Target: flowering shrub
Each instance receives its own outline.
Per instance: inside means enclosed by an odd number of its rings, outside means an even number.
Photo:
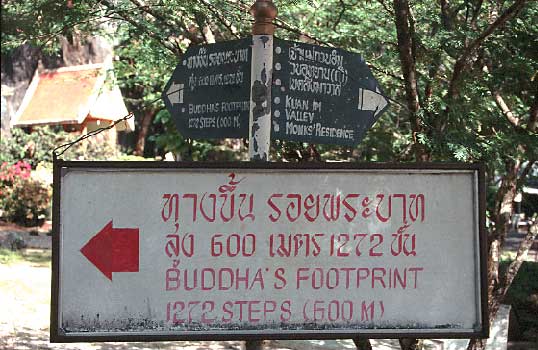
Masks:
[[[12,165],[7,162],[3,162],[0,167],[0,181],[4,185],[8,184],[12,184],[17,178],[28,179],[31,173],[31,165],[24,161],[19,161]]]
[[[37,225],[47,217],[50,212],[51,196],[51,190],[50,185],[33,178],[30,164],[24,161],[19,161],[14,164],[3,162],[0,166],[0,203],[3,217],[10,221],[30,226]]]

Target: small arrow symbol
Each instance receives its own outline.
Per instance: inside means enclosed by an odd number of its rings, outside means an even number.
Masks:
[[[139,272],[139,228],[113,228],[113,222],[112,220],[107,224],[80,249],[81,253],[111,281],[113,272]]]
[[[376,91],[369,90],[367,89],[359,88],[358,97],[359,102],[358,103],[358,110],[365,110],[374,111],[374,116],[377,116],[385,107],[388,103],[386,99],[376,87]]]
[[[183,94],[184,84],[177,84],[173,81],[166,93],[171,104],[178,104],[183,103]]]

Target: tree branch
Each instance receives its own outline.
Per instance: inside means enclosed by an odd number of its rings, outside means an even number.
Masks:
[[[399,343],[402,350],[418,350],[422,348],[422,341],[418,339],[410,338],[401,338],[400,340],[399,338]]]
[[[459,58],[455,62],[453,73],[448,90],[448,96],[451,98],[455,98],[459,93],[458,87],[459,81],[462,77],[464,72],[468,69],[470,62],[470,58],[475,52],[490,35],[505,24],[509,20],[517,15],[527,2],[527,0],[517,0],[508,8],[492,23],[475,39],[467,46]]]
[[[165,16],[158,13],[150,8],[151,7],[146,5],[140,0],[129,0],[134,4],[141,10],[150,15],[157,20],[158,20],[174,32],[177,31],[177,26],[179,26],[183,31],[182,35],[192,42],[198,44],[202,43],[198,38],[198,37],[189,31],[187,25],[182,21],[177,21],[174,19],[170,19]],[[174,23],[170,23],[169,21],[170,20]]]
[[[230,22],[215,9],[215,6],[205,0],[198,0],[220,21],[218,22],[222,23],[235,38],[240,38],[240,37],[235,28]]]
[[[395,14],[393,10],[389,8],[387,4],[386,4],[384,0],[377,0],[378,3],[380,3],[387,13],[391,15],[392,16],[396,15]]]
[[[470,27],[474,29],[477,29],[477,24],[478,16],[480,12],[480,10],[483,4],[483,0],[479,0],[476,5],[473,11],[472,17],[470,23]]]
[[[121,19],[129,23],[134,27],[138,29],[142,32],[146,34],[151,38],[155,40],[168,50],[175,54],[178,54],[177,50],[178,48],[174,46],[169,45],[166,41],[163,41],[163,38],[158,35],[147,28],[143,26],[138,22],[129,16],[127,15],[127,11],[122,10],[115,7],[115,5],[108,0],[102,0],[101,3],[108,9],[114,11],[117,15],[121,17]]]
[[[453,29],[453,25],[450,13],[449,3],[445,0],[440,0],[441,14],[441,21],[443,25],[443,27],[450,31]]]
[[[417,48],[417,38],[415,26],[416,20],[411,7],[408,6],[407,11],[408,9],[409,17],[409,30],[410,36],[413,61],[416,62]],[[417,96],[418,94],[418,89],[417,91]]]
[[[371,343],[369,339],[364,339],[354,338],[353,341],[357,349],[358,350],[371,350],[373,349]]]
[[[532,169],[536,160],[535,158],[530,158],[527,163],[522,170],[518,180],[517,181],[517,187],[519,188],[525,183],[526,179],[526,178]]]
[[[494,87],[490,85],[489,89],[492,94],[497,105],[504,115],[509,123],[512,125],[516,132],[523,135],[536,132],[536,127],[538,123],[538,91],[533,104],[530,109],[529,114],[530,114],[526,129],[520,125],[520,118],[515,115],[507,105],[499,91]],[[485,65],[483,68],[484,71],[488,73],[491,71],[491,65]]]
[[[512,125],[516,127],[519,126],[519,118],[515,116],[505,102],[503,98],[500,94],[498,90],[494,90],[496,91],[492,91],[495,101],[497,105],[501,110],[503,114]]]
[[[528,130],[533,133],[537,131],[538,127],[538,82],[536,81],[535,80],[535,85],[537,85],[535,90],[534,101],[529,111],[529,119],[527,123],[527,130]]]
[[[412,34],[409,23],[409,17],[408,4],[407,0],[394,0],[395,18],[398,42],[398,48],[402,69],[405,84],[407,105],[410,111],[415,115],[418,111],[420,106],[419,105],[416,81],[416,72],[415,61],[413,55],[413,41],[411,36]],[[413,126],[416,131],[417,126],[416,121]]]

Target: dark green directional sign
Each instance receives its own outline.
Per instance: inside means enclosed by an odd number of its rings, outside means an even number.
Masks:
[[[356,145],[361,141],[365,134],[388,106],[388,100],[382,95],[382,91],[367,65],[360,55],[339,49],[283,40],[274,39],[272,102],[272,138],[303,142],[345,145]]]
[[[274,38],[274,44],[271,98],[272,126],[271,138],[303,142],[345,145],[356,145],[362,140],[368,129],[372,126],[389,104],[376,80],[360,55],[339,49],[283,40]],[[180,133],[187,138],[237,138],[248,137],[251,73],[251,53],[252,38],[189,47],[163,91],[163,99]]]
[[[250,85],[251,51],[252,38],[243,39],[207,45],[191,46],[186,52],[181,61],[174,71],[163,92],[163,99],[180,133],[186,138],[233,138],[248,137],[248,126],[250,102]]]

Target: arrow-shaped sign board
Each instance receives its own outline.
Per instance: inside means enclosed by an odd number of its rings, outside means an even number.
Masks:
[[[360,55],[339,49],[283,40],[275,39],[273,61],[272,114],[272,138],[303,142],[345,145],[356,145],[361,141],[368,130],[388,107],[389,103],[367,65]]]
[[[179,132],[186,138],[235,138],[248,137],[248,126],[250,99],[250,74],[251,48],[252,38],[189,47],[181,61],[175,69],[163,92],[163,99]]]
[[[365,62],[360,55],[339,49],[283,40],[275,39],[274,44],[271,97],[272,115],[272,138],[304,142],[344,145],[356,145],[362,140],[366,132],[389,106],[389,102]],[[163,91],[163,99],[178,129],[183,136],[193,138],[203,138],[248,137],[248,120],[250,105],[251,48],[252,38],[191,47],[190,46]]]
[[[242,163],[223,165],[149,162],[55,162],[53,260],[51,341],[144,341],[148,340],[277,338],[302,339],[370,337],[477,337],[487,333],[484,216],[484,174],[481,167],[473,165],[355,165],[350,163],[329,165],[305,165]]]

